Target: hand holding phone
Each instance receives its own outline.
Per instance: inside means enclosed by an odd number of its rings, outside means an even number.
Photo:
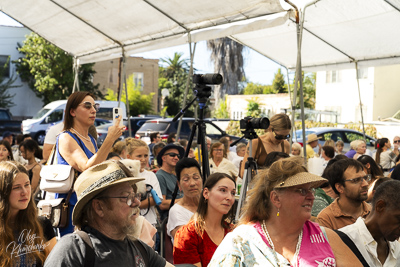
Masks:
[[[122,109],[123,108],[114,107],[113,110],[113,124],[117,126],[123,126]],[[119,123],[118,121],[119,119]]]

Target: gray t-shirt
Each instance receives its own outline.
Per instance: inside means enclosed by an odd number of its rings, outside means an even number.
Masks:
[[[122,241],[109,238],[93,228],[86,226],[83,230],[88,233],[91,240],[96,254],[94,266],[98,267],[121,266],[145,267],[145,262],[143,257],[148,257],[149,266],[166,266],[166,261],[151,248],[142,242],[140,241],[144,246],[147,253],[141,256],[139,249],[134,244],[132,240],[126,238]],[[45,262],[44,267],[57,267],[84,266],[84,262],[86,253],[86,246],[84,242],[76,233],[64,235],[52,250]]]
[[[174,175],[164,171],[165,170],[159,169],[156,174],[161,189],[162,195],[166,195],[166,199],[172,199],[172,197],[177,181],[177,177]],[[168,210],[162,210],[158,209],[161,218],[161,222],[168,214]],[[183,197],[183,193],[178,190],[178,193],[176,199],[182,198]]]

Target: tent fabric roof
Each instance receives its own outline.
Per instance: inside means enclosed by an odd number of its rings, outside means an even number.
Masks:
[[[227,36],[250,47],[290,69],[295,69],[297,56],[296,26],[293,12],[287,12],[281,6],[279,0],[212,0],[194,1],[170,0],[166,1],[144,0],[104,0],[100,1],[88,0],[72,0],[68,1],[54,0],[0,0],[0,10],[43,37],[79,59],[81,64],[120,57],[122,53],[121,45],[126,55],[183,44]],[[400,63],[400,26],[400,0],[320,0],[306,9],[302,45],[302,68],[309,71],[332,69],[353,68],[356,60],[360,67],[394,64]]]

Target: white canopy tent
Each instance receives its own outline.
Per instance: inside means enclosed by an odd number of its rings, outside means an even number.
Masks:
[[[208,0],[198,1],[188,0],[184,1],[174,0],[164,1],[144,0],[104,0],[100,1],[88,0],[73,0],[69,1],[53,0],[0,0],[0,10],[80,60],[81,64],[121,57],[124,48],[125,55],[188,43],[189,35],[192,42],[228,36],[252,48],[289,69],[295,69],[297,52],[296,29],[294,13],[285,11],[278,0]],[[302,69],[311,70],[353,68],[356,60],[360,66],[396,64],[400,62],[400,0],[321,0],[306,9],[302,42]]]
[[[400,62],[400,0],[314,0],[316,3],[301,12],[300,18],[304,20],[304,31],[300,34],[299,24],[295,22],[295,12],[289,10],[278,0],[205,0],[201,1],[185,0],[156,1],[152,0],[101,0],[72,0],[68,1],[54,0],[0,0],[0,10],[72,55],[82,64],[122,57],[136,53],[227,36],[255,50],[285,67],[292,70],[302,68],[309,71],[329,69],[339,69],[359,67],[396,64]],[[291,0],[301,5],[308,1]]]

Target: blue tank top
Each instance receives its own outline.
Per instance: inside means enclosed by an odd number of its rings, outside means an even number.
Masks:
[[[69,222],[68,226],[65,228],[59,228],[60,235],[63,236],[66,234],[71,233],[74,231],[74,227],[72,224],[72,211],[74,207],[77,202],[77,196],[75,192],[73,192],[71,196],[69,201],[70,205],[69,214],[69,219],[68,217]],[[84,144],[76,135],[68,131],[64,131],[63,133],[66,133],[70,135],[78,144],[82,149],[89,160],[94,154],[84,145]],[[68,162],[60,155],[58,147],[59,136],[57,137],[56,146],[56,155],[58,164],[65,165],[69,165]],[[98,149],[96,145],[95,139],[89,134],[89,136],[95,148],[96,153]],[[65,198],[67,197],[67,193],[63,194],[56,194],[55,198]],[[80,172],[78,172],[79,176]]]

